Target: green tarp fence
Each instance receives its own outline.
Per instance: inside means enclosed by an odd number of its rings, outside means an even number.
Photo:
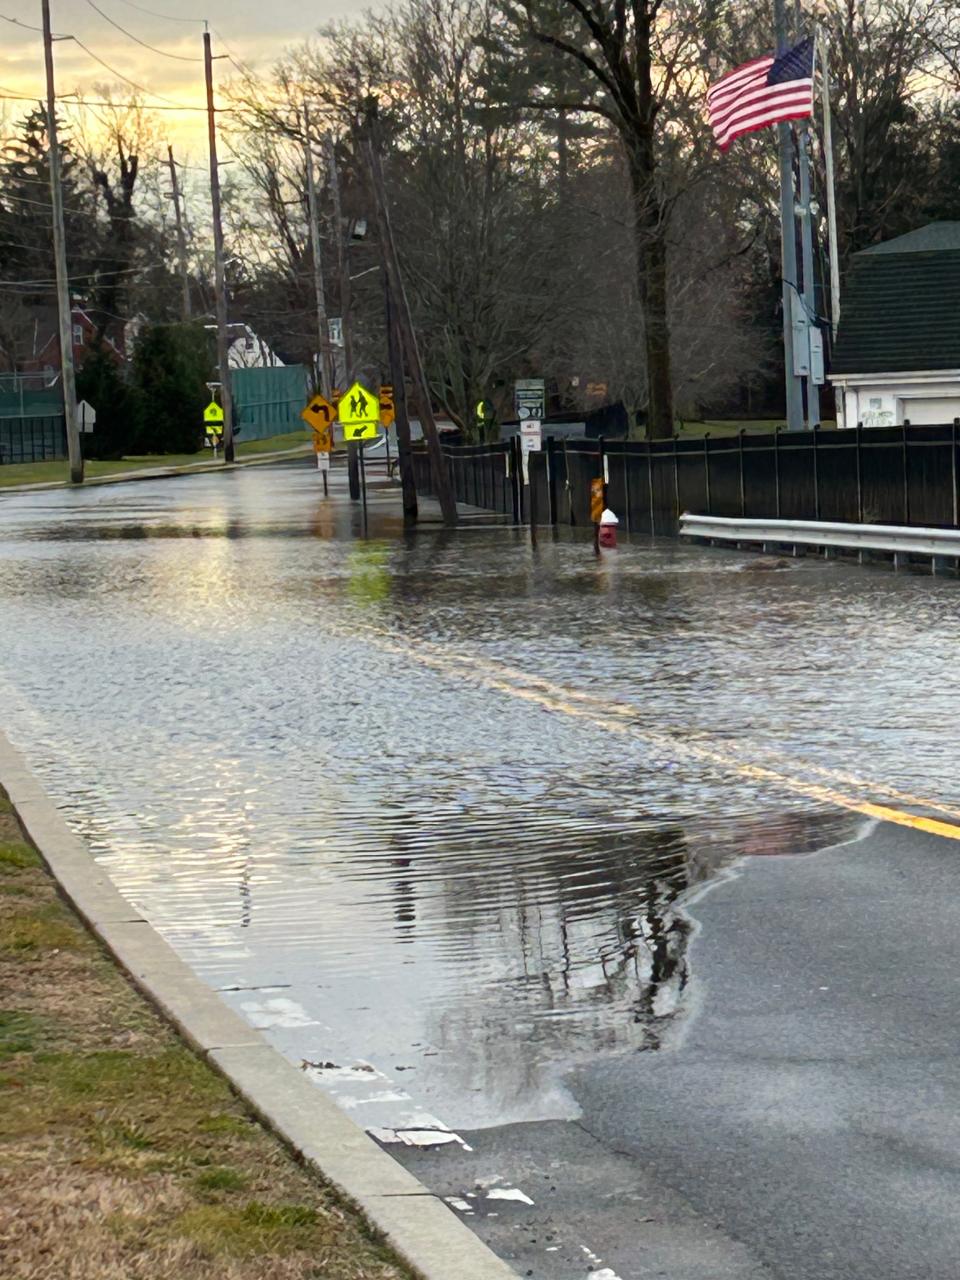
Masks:
[[[266,438],[305,429],[300,413],[306,403],[309,388],[307,369],[299,364],[274,368],[232,369],[232,386],[235,408],[235,423],[240,427],[239,442]]]
[[[0,419],[43,417],[51,417],[62,414],[62,397],[59,389],[51,390],[30,390],[0,391]]]

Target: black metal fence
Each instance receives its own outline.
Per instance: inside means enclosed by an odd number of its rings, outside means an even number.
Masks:
[[[67,458],[67,446],[65,426],[62,414],[47,416],[35,416],[0,418],[0,465]]]
[[[958,477],[960,422],[947,425],[767,433],[643,442],[545,441],[544,449],[529,456],[529,486],[519,484],[520,462],[518,442],[444,448],[459,502],[508,514],[521,523],[590,525],[590,488],[593,478],[607,476],[607,505],[618,515],[622,530],[673,535],[681,512],[724,516],[960,527],[960,491]],[[419,492],[433,491],[426,452],[416,451],[416,473]]]
[[[521,505],[523,495],[518,480],[518,451],[514,441],[473,446],[443,446],[458,504],[473,506],[511,515],[518,523],[527,518]],[[418,493],[429,495],[434,493],[429,459],[425,447],[420,446],[413,449],[414,471]]]

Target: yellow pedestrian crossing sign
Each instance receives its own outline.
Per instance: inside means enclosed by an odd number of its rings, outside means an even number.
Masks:
[[[362,386],[359,382],[355,382],[341,397],[338,406],[338,417],[342,426],[345,443],[376,439],[378,434],[377,429],[380,422],[380,407],[379,398]]]
[[[217,428],[222,432],[224,418],[224,414],[222,406],[212,399],[204,411],[204,422],[208,429],[213,428],[216,432]]]

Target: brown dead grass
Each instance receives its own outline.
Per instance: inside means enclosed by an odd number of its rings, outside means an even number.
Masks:
[[[368,1280],[408,1280],[408,1274],[332,1190],[299,1166],[242,1108],[222,1079],[191,1053],[136,992],[61,900],[0,794],[0,1255],[4,1280]]]

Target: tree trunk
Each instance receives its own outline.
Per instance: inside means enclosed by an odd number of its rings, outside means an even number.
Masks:
[[[665,234],[658,203],[652,190],[652,174],[648,172],[644,154],[633,154],[629,161],[633,203],[635,248],[639,296],[644,329],[647,387],[647,439],[671,438],[674,428],[669,326],[667,310],[667,260]],[[643,153],[648,148],[637,148]]]

